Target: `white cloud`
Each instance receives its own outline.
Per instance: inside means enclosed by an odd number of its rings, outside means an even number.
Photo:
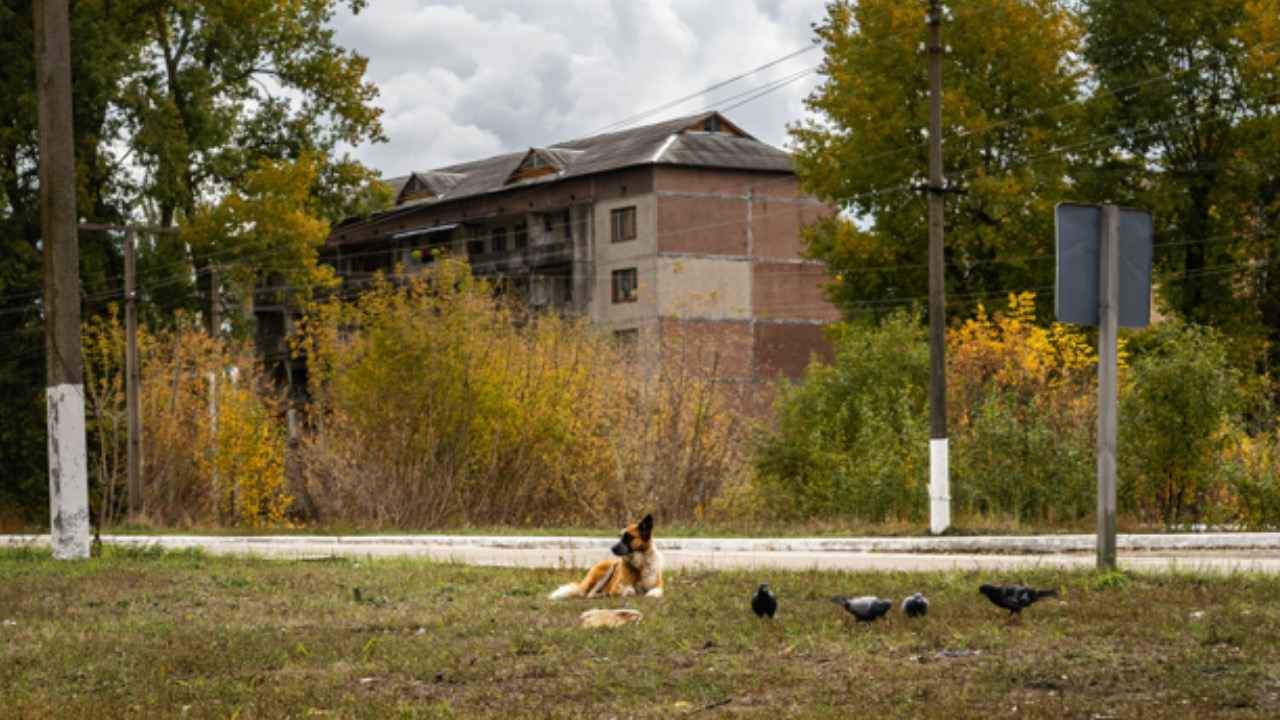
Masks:
[[[370,58],[368,75],[380,88],[386,144],[356,148],[352,153],[388,177],[578,137],[750,70],[812,43],[811,23],[822,20],[825,0],[537,0],[468,0],[465,4],[416,2],[412,0],[375,0],[356,17],[344,11],[336,20],[337,42]],[[818,80],[811,75],[729,112],[729,117],[764,141],[780,146],[786,140],[785,125],[803,117],[802,100]],[[722,109],[747,97],[727,99],[816,65],[822,57],[817,49],[651,118],[648,122],[714,107]]]

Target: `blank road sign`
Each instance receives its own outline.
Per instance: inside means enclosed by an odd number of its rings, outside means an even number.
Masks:
[[[1101,234],[1101,210],[1100,206],[1062,203],[1056,206],[1057,269],[1056,282],[1056,314],[1059,322],[1087,326],[1099,326],[1099,257]],[[1151,275],[1153,248],[1153,220],[1149,211],[1121,208],[1120,216],[1119,251],[1119,327],[1142,328],[1150,323]]]

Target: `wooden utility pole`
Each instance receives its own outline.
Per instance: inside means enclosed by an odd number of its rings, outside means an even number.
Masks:
[[[141,520],[143,509],[143,488],[141,474],[142,459],[140,409],[140,374],[137,353],[137,322],[138,300],[136,286],[135,234],[133,228],[127,228],[125,235],[124,257],[125,275],[126,349],[127,442],[128,456],[128,512],[130,520],[136,522]]]
[[[942,151],[941,69],[943,50],[941,38],[941,13],[940,0],[930,0],[929,22],[930,30],[929,59],[930,102],[929,139],[929,262],[930,414],[930,464],[931,532],[939,535],[950,527],[949,465],[946,412],[946,383],[944,225],[944,198]]]
[[[1116,570],[1116,464],[1118,429],[1117,393],[1118,389],[1118,361],[1120,208],[1114,205],[1102,205],[1099,252],[1098,314],[1099,326],[1098,433],[1097,564],[1099,572],[1110,572]]]
[[[137,327],[138,297],[136,275],[136,232],[155,234],[176,234],[178,230],[174,229],[111,225],[107,224],[81,224],[79,229],[90,230],[125,231],[124,272],[126,364],[127,440],[128,455],[127,459],[128,511],[131,522],[142,519],[144,498],[142,472],[143,457],[142,426],[140,415],[140,394],[141,383],[137,347]]]
[[[209,336],[215,340],[219,337],[221,326],[220,276],[218,267],[215,265],[210,267],[209,312]]]
[[[69,3],[62,0],[35,0],[34,17],[42,244],[44,276],[44,322],[46,342],[47,414],[52,554],[58,560],[84,558],[90,555],[87,450],[81,340],[75,169],[70,54]]]

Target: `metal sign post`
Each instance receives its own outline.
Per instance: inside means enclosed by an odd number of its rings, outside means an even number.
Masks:
[[[1140,328],[1149,324],[1153,241],[1153,222],[1147,211],[1063,203],[1056,207],[1057,254],[1056,311],[1058,322],[1099,327],[1097,483],[1097,563],[1099,571],[1110,572],[1116,570],[1117,460],[1118,432],[1118,327]]]
[[[1099,258],[1098,309],[1099,319],[1098,362],[1097,513],[1097,563],[1099,571],[1110,572],[1116,569],[1116,456],[1118,436],[1118,332],[1119,310],[1119,208],[1113,205],[1102,207]]]

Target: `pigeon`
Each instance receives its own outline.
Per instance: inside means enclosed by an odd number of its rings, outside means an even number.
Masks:
[[[917,593],[912,596],[905,599],[902,604],[902,610],[908,617],[912,618],[921,617],[927,614],[929,609],[929,602],[921,593]]]
[[[850,613],[854,615],[857,622],[873,622],[879,617],[887,613],[893,606],[893,602],[889,600],[880,600],[873,596],[867,596],[851,599],[840,595],[832,596],[831,601],[843,607]]]
[[[758,589],[753,595],[751,599],[751,605],[752,609],[758,617],[764,617],[766,614],[769,618],[773,618],[778,606],[776,595],[770,590],[767,583],[761,582]]]
[[[988,584],[982,584],[978,591],[983,594],[994,604],[999,607],[1010,611],[1010,619],[1035,602],[1045,598],[1059,595],[1058,590],[1038,590],[1018,585],[995,586]]]

